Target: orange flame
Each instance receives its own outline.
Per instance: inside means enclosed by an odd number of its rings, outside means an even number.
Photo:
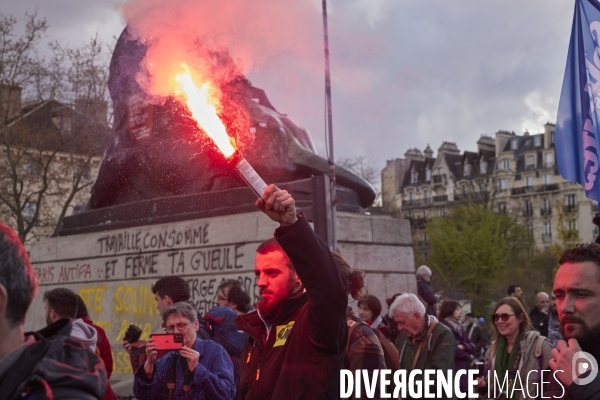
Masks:
[[[214,142],[227,159],[236,151],[223,123],[220,119],[214,104],[216,101],[210,94],[210,85],[207,81],[199,87],[194,83],[188,67],[182,63],[185,72],[177,74],[175,79],[184,95],[188,107],[194,119],[198,125]]]

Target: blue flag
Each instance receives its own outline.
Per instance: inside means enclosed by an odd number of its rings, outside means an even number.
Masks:
[[[597,201],[600,199],[600,171],[599,164],[600,132],[600,2],[596,0],[576,0],[573,23],[566,67],[558,111],[556,131],[556,155],[560,174],[567,180],[578,182],[585,187],[587,197]]]

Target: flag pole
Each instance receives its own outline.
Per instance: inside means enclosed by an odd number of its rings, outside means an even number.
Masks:
[[[332,118],[331,85],[330,72],[330,62],[329,49],[328,32],[327,9],[327,0],[322,0],[323,25],[324,35],[324,48],[325,70],[325,96],[326,104],[325,108],[326,124],[326,141],[328,152],[328,157],[330,185],[330,204],[332,217],[331,222],[332,225],[331,230],[332,235],[330,248],[334,249],[337,247],[336,228],[336,179],[335,174],[334,151],[333,137]]]

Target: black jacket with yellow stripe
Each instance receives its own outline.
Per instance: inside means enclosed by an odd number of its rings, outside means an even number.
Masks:
[[[238,399],[339,399],[339,372],[346,342],[347,283],[340,275],[329,250],[324,242],[317,237],[303,216],[292,226],[275,230],[275,237],[290,259],[305,289],[303,293],[284,299],[267,338],[266,327],[256,311],[238,317],[235,322],[250,338],[241,357],[242,362]]]

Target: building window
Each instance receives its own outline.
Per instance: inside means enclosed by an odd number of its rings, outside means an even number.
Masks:
[[[518,140],[517,138],[513,138],[511,141],[511,149],[513,150],[517,150],[518,148]]]
[[[409,191],[409,204],[414,204],[415,200],[415,193],[411,191],[410,193]]]
[[[463,194],[468,194],[470,190],[469,187],[470,186],[466,184],[462,186],[462,190]]]
[[[506,203],[504,202],[500,202],[497,204],[498,212],[498,213],[505,214],[506,214]]]
[[[480,163],[480,173],[483,174],[487,173],[487,167],[488,165],[486,161],[482,160]]]
[[[547,167],[548,168],[553,166],[554,164],[554,157],[553,153],[549,152],[550,153],[545,153],[545,167]]]
[[[550,222],[545,222],[543,223],[543,227],[542,240],[545,242],[551,242],[552,238],[551,231],[551,227]]]
[[[510,169],[510,160],[508,159],[505,159],[501,160],[501,169],[505,169],[506,170]]]
[[[428,217],[428,210],[426,209],[424,210],[423,211],[423,216],[424,218]]]
[[[530,222],[528,222],[527,225],[526,225],[529,232],[529,235],[532,236],[533,236],[533,224]]]
[[[464,167],[464,174],[465,176],[469,176],[471,173],[471,165],[469,164],[465,164]]]
[[[37,203],[33,202],[26,202],[24,207],[23,214],[24,218],[29,222],[30,222],[34,219],[37,209]]]
[[[543,177],[543,184],[546,185],[550,185],[551,183],[552,178],[552,174],[544,174]]]
[[[546,197],[542,199],[542,203],[541,214],[543,216],[551,215],[551,210],[550,199]]]
[[[446,215],[446,209],[445,207],[441,207],[437,209],[438,215],[438,216],[443,217],[447,216]]]
[[[576,219],[569,219],[567,223],[568,229],[571,231],[576,231],[578,230],[578,226],[577,221]]]
[[[39,173],[39,166],[37,163],[29,162],[27,162],[25,167],[27,176],[28,175],[38,175]]]
[[[406,214],[406,218],[409,219],[413,219],[413,213],[412,211],[408,211]]]
[[[532,187],[533,185],[533,176],[526,176],[525,180],[526,182],[526,187]]]
[[[527,216],[531,216],[533,213],[533,209],[531,200],[527,199],[526,201],[525,199],[525,215]]]
[[[508,188],[508,179],[506,178],[502,178],[498,180],[498,186],[499,190],[507,190]]]
[[[564,211],[568,213],[575,212],[577,211],[577,205],[575,202],[576,199],[575,194],[570,194],[565,196],[564,209]]]
[[[426,170],[426,181],[431,181],[431,170],[432,169],[428,168]]]
[[[542,142],[542,136],[540,135],[536,135],[538,136],[534,136],[534,146],[537,146],[535,147],[541,146]]]
[[[422,237],[424,246],[425,244],[426,246],[429,242],[428,234],[425,232],[423,232]]]
[[[443,169],[442,167],[438,167],[437,170],[438,175],[441,176],[443,175]]]
[[[424,190],[423,192],[423,196],[425,204],[429,204],[430,202],[430,194],[429,190]]]
[[[526,168],[531,169],[533,169],[535,166],[534,155],[527,155],[526,158]]]
[[[411,183],[417,183],[418,181],[418,171],[416,171],[414,167],[413,167],[411,171]]]

